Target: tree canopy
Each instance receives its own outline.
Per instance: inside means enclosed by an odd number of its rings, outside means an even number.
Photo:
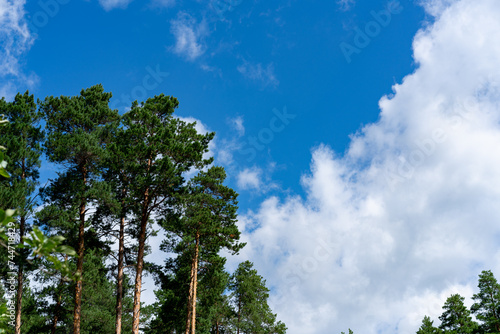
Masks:
[[[185,122],[173,114],[180,104],[176,98],[161,94],[133,104],[123,116],[108,106],[113,95],[98,84],[72,96],[50,96],[38,101],[28,92],[16,95],[13,103],[0,99],[0,113],[6,116],[0,120],[0,236],[9,275],[17,270],[17,292],[16,321],[12,320],[12,301],[9,292],[0,290],[0,333],[109,333],[113,332],[178,333],[285,333],[286,328],[271,311],[267,303],[269,292],[262,277],[257,274],[248,261],[239,266],[239,274],[232,274],[225,270],[226,258],[220,255],[222,248],[235,255],[243,246],[237,224],[237,193],[225,184],[226,172],[207,157],[209,144],[215,133],[198,133],[194,123]],[[149,250],[147,239],[160,230],[163,236],[162,250],[166,251],[164,266],[147,263],[145,257]],[[141,302],[144,271],[152,273],[159,284],[156,304],[144,307]],[[48,163],[57,168],[57,176],[41,188],[37,182],[42,167]],[[2,273],[2,280],[10,279],[6,271]],[[24,270],[30,262],[32,272]]]

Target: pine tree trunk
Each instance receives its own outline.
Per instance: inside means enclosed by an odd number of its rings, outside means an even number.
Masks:
[[[78,251],[77,270],[78,278],[76,283],[75,294],[74,318],[73,323],[73,334],[80,334],[81,310],[81,305],[83,282],[82,283],[83,271],[84,249],[84,237],[85,219],[86,201],[84,197],[82,196],[80,207],[80,213],[79,211],[80,218],[78,242]],[[84,187],[86,186],[87,180],[87,172],[85,166],[82,169],[82,175]]]
[[[195,253],[194,266],[193,287],[192,316],[191,325],[192,329],[191,334],[195,334],[196,316],[196,307],[197,285],[197,274],[198,268],[199,246],[199,240],[200,236],[198,231],[196,237],[196,244]]]
[[[188,296],[187,310],[186,329],[185,333],[188,334],[190,333],[191,325],[192,305],[193,296],[194,278],[194,264],[193,262],[191,263],[190,280]]]
[[[62,300],[62,294],[58,295],[57,300],[55,312],[52,325],[51,334],[55,334],[56,332],[58,320],[60,309],[61,304]]]
[[[133,315],[133,319],[132,334],[139,334],[140,312],[140,301],[142,282],[142,275],[144,260],[144,251],[146,234],[147,224],[149,217],[148,213],[149,203],[149,187],[144,194],[144,199],[142,212],[141,219],[141,224],[139,238],[139,245],[137,259],[136,277],[135,281]]]
[[[23,273],[24,259],[22,259],[19,265],[18,274],[17,284],[18,284],[16,299],[16,306],[15,327],[15,334],[21,334],[21,321],[22,305],[23,283]],[[25,225],[25,217],[24,215],[20,217],[20,242],[21,244],[24,235]],[[23,175],[24,177],[24,172]]]
[[[123,295],[123,275],[124,267],[123,269],[124,255],[124,233],[125,217],[121,217],[120,224],[119,241],[118,262],[117,285],[116,315],[116,319],[115,334],[121,334],[122,321]]]

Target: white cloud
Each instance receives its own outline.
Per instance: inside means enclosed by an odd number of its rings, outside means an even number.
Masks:
[[[187,123],[196,123],[195,125],[195,129],[196,129],[198,133],[203,134],[207,134],[205,133],[211,132],[205,124],[201,121],[200,120],[190,116],[186,117],[177,117],[181,120]]]
[[[230,123],[234,129],[238,132],[238,134],[240,137],[244,135],[245,133],[245,129],[244,124],[243,126],[244,121],[242,116],[238,116],[230,120]]]
[[[134,0],[99,0],[100,5],[102,6],[104,10],[109,11],[116,8],[124,9]]]
[[[240,225],[247,230],[242,239],[248,243],[238,259],[231,259],[230,267],[245,258],[251,260],[273,289],[272,308],[287,325],[290,333],[331,334],[353,328],[355,333],[415,333],[426,314],[438,323],[444,301],[451,293],[458,292],[468,298],[476,291],[477,275],[484,269],[491,269],[500,279],[500,205],[500,83],[500,3],[496,0],[457,0],[445,8],[429,7],[438,15],[436,22],[417,34],[414,41],[414,56],[418,69],[393,88],[394,95],[380,99],[380,119],[354,134],[347,153],[340,157],[324,144],[313,150],[310,174],[302,177],[302,184],[307,194],[306,198],[294,196],[281,200],[275,197],[267,198],[257,211],[240,216]]]
[[[185,58],[190,61],[193,61],[201,56],[205,51],[205,47],[201,44],[201,39],[208,34],[206,22],[197,23],[196,20],[187,13],[181,12],[176,20],[171,20],[171,32],[174,36],[176,41],[176,45],[172,48],[173,52]]]
[[[247,190],[253,189],[259,191],[261,190],[262,184],[261,177],[262,179],[262,169],[255,167],[253,168],[246,168],[238,174],[237,183],[238,187],[242,189]]]
[[[25,5],[25,0],[0,0],[0,41],[2,41],[2,46],[0,50],[0,78],[2,82],[0,85],[0,94],[10,99],[15,93],[19,85],[28,86],[32,85],[36,80],[36,76],[32,75],[27,75],[23,72],[20,60],[25,53],[29,50],[34,40],[30,33],[24,17],[25,13],[24,7]]]
[[[187,117],[177,117],[181,120],[187,123],[196,123],[195,128],[198,133],[204,135],[208,133],[212,132],[203,122],[193,117],[189,116]],[[207,159],[214,156],[217,145],[215,138],[209,143],[208,147],[209,151],[204,154],[202,158]],[[197,169],[193,167],[183,176],[187,179],[189,179],[197,173]]]
[[[246,61],[241,65],[236,68],[242,75],[254,81],[260,82],[264,87],[270,86],[275,88],[279,85],[279,81],[276,77],[274,70],[274,66],[272,63],[267,65],[264,69],[261,63],[255,64],[250,63]]]

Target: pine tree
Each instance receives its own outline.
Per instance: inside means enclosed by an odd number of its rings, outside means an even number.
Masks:
[[[224,294],[228,288],[230,275],[224,269],[226,259],[216,254],[207,254],[208,256],[202,256],[203,260],[200,267],[198,299],[199,301],[197,322],[198,321],[197,331],[203,333],[214,333],[218,334],[227,332],[229,330],[230,320],[235,315],[229,304],[228,296]]]
[[[155,319],[149,324],[145,330],[145,334],[176,333],[181,333],[185,331],[185,318],[187,310],[188,291],[187,287],[190,281],[191,261],[189,252],[180,253],[174,258],[167,258],[164,266],[158,266],[154,269],[156,284],[160,286],[160,289],[155,291],[157,302],[154,306],[155,312]],[[162,250],[171,252],[174,250],[166,245],[170,240],[164,240],[162,246]]]
[[[66,280],[63,275],[59,273],[55,275],[50,271],[40,270],[36,273],[35,278],[37,285],[43,287],[38,291],[33,291],[33,297],[34,301],[30,304],[30,312],[23,310],[23,314],[29,319],[34,317],[33,313],[37,313],[46,320],[43,323],[29,320],[30,324],[30,333],[44,333],[59,334],[71,332],[72,326],[72,314],[74,303],[74,284],[70,281]],[[72,270],[76,270],[76,264],[72,262],[69,263]],[[41,268],[49,266],[48,264],[44,263],[40,265]]]
[[[24,334],[50,333],[51,324],[46,320],[48,319],[46,311],[48,307],[47,302],[44,298],[39,298],[40,296],[38,292],[29,287],[28,280],[25,280],[25,284],[22,303],[22,321],[21,332]]]
[[[18,93],[12,102],[8,103],[1,99],[0,104],[0,114],[4,114],[9,121],[6,125],[0,128],[2,141],[7,150],[7,160],[9,167],[10,178],[3,180],[0,184],[0,203],[4,206],[16,209],[20,240],[23,239],[28,228],[27,221],[32,212],[35,201],[35,189],[38,183],[41,151],[41,147],[44,137],[44,133],[38,125],[42,115],[37,109],[34,97],[27,91],[23,94]],[[20,334],[24,272],[26,265],[27,252],[19,249],[16,261],[18,265],[18,271],[16,300],[15,333]]]
[[[223,185],[226,176],[223,167],[211,167],[207,172],[201,171],[189,182],[184,199],[182,217],[179,221],[168,219],[164,227],[182,239],[177,248],[190,255],[190,266],[188,300],[185,334],[194,334],[196,326],[196,313],[198,278],[200,267],[200,261],[215,257],[221,249],[226,249],[236,253],[245,245],[238,243],[240,233],[236,224],[237,198],[236,192],[232,189]]]
[[[129,187],[129,194],[133,207],[131,208],[137,224],[137,237],[138,243],[134,294],[133,325],[132,333],[137,334],[139,330],[140,318],[140,303],[145,247],[148,234],[148,224],[152,223],[151,217],[165,217],[169,214],[177,198],[176,194],[182,189],[184,181],[183,174],[192,167],[201,168],[212,161],[203,159],[203,154],[208,151],[208,143],[213,137],[214,133],[201,135],[196,132],[194,124],[188,124],[173,117],[173,112],[178,106],[177,99],[162,94],[146,100],[140,106],[136,101],[132,105],[131,110],[123,116],[123,125],[130,144],[128,149],[126,169],[134,178]]]
[[[441,321],[440,329],[444,330],[444,334],[469,334],[473,333],[478,328],[478,324],[474,321],[473,322],[470,312],[467,308],[463,303],[465,298],[458,294],[454,294],[447,299],[443,307],[444,311],[442,315],[439,318]]]
[[[419,329],[416,334],[437,334],[441,333],[440,329],[433,326],[433,321],[431,321],[430,317],[426,316],[425,315],[421,326]]]
[[[176,257],[168,259],[164,267],[156,267],[157,283],[161,288],[156,291],[158,302],[152,307],[156,310],[154,319],[145,330],[145,334],[174,333],[185,332],[189,284],[191,275],[192,253],[185,250]],[[230,275],[224,269],[226,259],[215,254],[208,258],[206,253],[202,253],[200,259],[200,268],[198,276],[199,286],[197,293],[198,303],[196,317],[197,324],[196,332],[226,334],[232,333],[231,322],[234,317],[234,312],[229,303],[227,292]]]
[[[127,163],[135,158],[134,153],[129,149],[132,144],[123,127],[116,127],[112,139],[107,146],[108,153],[103,163],[103,167],[104,171],[103,178],[110,187],[113,196],[99,203],[94,219],[101,222],[109,221],[108,236],[115,237],[114,241],[118,240],[118,251],[116,256],[112,255],[116,261],[116,304],[115,333],[120,334],[122,330],[123,304],[125,277],[125,258],[127,254],[130,257],[131,248],[125,245],[126,234],[130,235],[127,231],[128,224],[127,217],[130,216],[132,207],[131,199],[129,195],[129,188],[134,179],[134,174],[127,169]],[[116,231],[116,224],[118,227]]]
[[[115,329],[115,308],[114,295],[115,291],[114,286],[107,276],[108,271],[104,264],[105,256],[105,252],[95,249],[91,249],[85,255],[83,283],[84,287],[82,298],[82,313],[81,334],[107,334],[112,333]],[[131,318],[123,320],[129,320],[123,322],[123,328],[125,332],[130,332],[131,328]],[[128,303],[131,304],[131,299]]]
[[[233,303],[237,315],[235,321],[235,325],[237,334],[243,333],[244,334],[258,333],[267,334],[282,334],[286,333],[286,325],[280,321],[276,322],[276,315],[273,314],[267,302],[269,295],[269,290],[265,285],[265,281],[257,272],[250,261],[245,261],[239,265],[237,269],[231,278],[231,287]]]
[[[482,321],[481,328],[487,333],[500,333],[500,285],[497,281],[492,272],[488,270],[489,271],[483,271],[479,276],[479,280],[478,284],[479,292],[473,295],[472,299],[476,302],[472,305],[471,310],[478,320]]]
[[[60,174],[54,186],[63,185],[63,187],[52,188],[52,194],[60,192],[58,200],[62,196],[67,196],[69,201],[66,214],[70,225],[74,224],[75,218],[78,223],[77,252],[77,273],[79,277],[75,286],[75,299],[73,321],[74,334],[80,334],[82,288],[83,284],[82,280],[85,244],[85,230],[89,205],[98,198],[104,196],[104,190],[100,181],[99,161],[104,157],[106,143],[109,139],[109,128],[113,126],[118,118],[117,112],[110,109],[108,105],[112,93],[105,93],[101,84],[82,90],[79,96],[47,97],[41,105],[45,117],[48,135],[45,145],[45,151],[50,161],[64,167],[64,172]]]

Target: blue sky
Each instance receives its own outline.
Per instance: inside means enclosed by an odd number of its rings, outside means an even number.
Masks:
[[[38,1],[0,0],[0,95],[10,99],[18,91],[28,90],[40,98],[50,95],[76,95],[83,88],[99,83],[113,93],[112,106],[123,112],[133,100],[164,93],[180,99],[179,117],[198,122],[199,130],[217,132],[211,148],[216,163],[225,167],[229,175],[228,183],[240,193],[239,225],[248,244],[238,257],[229,259],[228,269],[249,258],[272,289],[270,304],[292,333],[331,334],[352,328],[356,333],[411,333],[417,330],[425,314],[437,323],[445,299],[453,293],[461,293],[470,305],[480,271],[487,268],[500,275],[499,228],[500,174],[500,63],[500,3],[496,0],[341,1],[175,0],[56,0]],[[161,262],[165,255],[155,250],[150,259]],[[153,300],[152,287],[143,296],[149,302]],[[151,239],[154,250],[160,239]]]
[[[35,73],[38,81],[30,90],[38,96],[76,94],[83,88],[99,83],[114,94],[113,105],[122,110],[134,99],[142,99],[162,92],[176,97],[180,100],[179,115],[193,117],[200,120],[222,140],[232,140],[237,133],[231,125],[233,119],[241,118],[245,129],[241,142],[257,149],[257,155],[235,152],[234,157],[240,168],[276,164],[272,177],[285,189],[301,190],[295,182],[308,167],[311,148],[325,142],[342,155],[349,141],[349,135],[359,129],[360,125],[376,120],[378,116],[377,100],[390,91],[392,85],[413,70],[411,47],[412,37],[421,25],[424,18],[423,8],[410,2],[400,4],[401,11],[390,16],[388,25],[382,28],[359,53],[350,54],[347,59],[339,46],[342,42],[354,45],[355,27],[364,27],[375,20],[370,11],[381,12],[388,6],[386,1],[350,3],[348,8],[333,1],[287,2],[240,1],[225,10],[225,2],[192,1],[159,3],[116,1],[114,6],[103,1],[58,1],[49,2],[28,2],[25,7],[30,27],[38,36],[30,50],[23,58],[26,73]],[[273,109],[285,109],[294,116],[282,131],[271,136],[264,130],[274,116]],[[258,199],[242,192],[242,207],[258,204]],[[250,137],[257,137],[258,144],[252,144]],[[149,72],[157,72],[159,77],[155,78]]]

